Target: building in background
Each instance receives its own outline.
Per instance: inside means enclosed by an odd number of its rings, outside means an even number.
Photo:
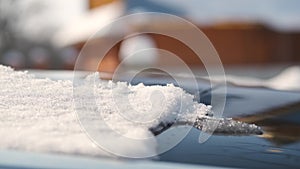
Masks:
[[[268,22],[252,19],[242,19],[214,20],[213,16],[209,22],[202,22],[188,15],[188,11],[184,9],[156,1],[152,0],[138,1],[140,0],[89,0],[90,12],[68,27],[62,28],[61,32],[57,34],[55,42],[59,43],[63,46],[76,46],[79,51],[91,35],[113,20],[121,16],[128,14],[142,12],[163,12],[183,17],[191,21],[199,27],[208,37],[218,52],[223,64],[228,65],[263,64],[286,63],[294,63],[300,60],[300,33],[300,29],[293,27],[293,29],[281,29],[271,25],[281,25],[277,23],[273,24]],[[199,67],[203,63],[198,59],[197,55],[184,44],[172,38],[161,35],[148,34],[147,37],[151,38],[157,48],[164,49],[173,53],[180,57],[187,64],[192,67]],[[120,52],[122,45],[122,41],[113,47],[108,53],[99,67],[99,71],[105,71],[112,72],[118,65],[124,56],[120,57]],[[168,31],[189,31],[179,25],[165,25],[163,20],[156,21],[150,23],[160,25],[160,29],[168,29]],[[118,33],[108,35],[103,35],[94,39],[99,42],[95,48],[101,47],[101,44],[117,35]],[[87,59],[86,68],[88,71],[89,67],[96,67],[92,64],[98,64],[97,59],[93,60],[97,54],[91,54],[91,58]],[[166,64],[176,66],[176,63],[172,63],[172,60],[165,60],[163,56],[158,56],[156,61],[160,64]],[[125,32],[126,30],[119,29],[118,31]],[[65,38],[68,33],[70,38]],[[138,29],[136,28],[128,28],[131,29]],[[75,27],[76,24],[80,26]]]
[[[144,12],[158,12],[167,13],[183,17],[199,27],[209,38],[218,52],[224,65],[241,65],[289,63],[295,64],[299,62],[300,48],[300,22],[299,15],[300,1],[296,0],[285,1],[279,0],[247,0],[243,1],[237,0],[188,0],[188,2],[177,0],[75,0],[54,1],[50,0],[12,0],[10,1],[1,1],[0,9],[0,26],[3,31],[0,32],[0,63],[9,64],[17,68],[25,69],[32,68],[55,69],[73,69],[77,55],[87,40],[97,31],[115,19],[128,14]],[[101,64],[102,71],[112,72],[124,58],[124,54],[129,55],[135,50],[143,48],[153,48],[164,49],[174,53],[192,67],[201,67],[202,63],[195,54],[184,44],[169,37],[160,35],[148,34],[144,38],[131,39],[130,43],[140,44],[136,47],[120,42],[109,51]],[[92,39],[99,44],[93,46],[99,48],[111,39],[117,38],[122,34],[136,31],[141,27],[147,27],[146,19],[140,19],[140,26],[127,25],[123,27],[114,28],[114,34],[103,34]],[[177,63],[156,53],[153,57],[145,56],[141,59],[136,56],[132,58],[140,59],[140,62],[133,61],[131,65],[165,64],[176,67]],[[33,58],[47,58],[41,55],[33,57],[31,51],[37,48],[43,48],[48,51],[47,66],[37,66]],[[162,30],[183,32],[187,30],[179,25],[168,25],[162,20],[150,21],[150,26],[157,25]],[[88,70],[97,65],[97,53],[93,53],[92,46],[83,67]],[[132,52],[125,52],[124,46],[130,46]],[[21,54],[11,56],[11,51],[17,51]],[[63,52],[66,51],[76,51],[76,52]],[[76,55],[71,57],[71,53]],[[53,43],[49,43],[51,39]]]

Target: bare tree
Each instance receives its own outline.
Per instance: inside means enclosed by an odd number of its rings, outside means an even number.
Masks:
[[[0,52],[6,49],[13,48],[18,48],[23,49],[29,46],[33,43],[30,39],[26,38],[22,33],[22,22],[42,13],[47,8],[43,1],[30,1],[30,5],[26,6],[23,5],[25,1],[15,0],[0,0],[0,30],[1,28],[0,35]]]
[[[12,0],[8,1],[4,0],[0,0],[0,30],[1,28],[0,35],[0,50],[2,51],[7,48],[8,48],[15,43],[18,38],[16,27],[15,28],[14,23],[18,22],[19,17],[18,16],[17,12],[16,12],[19,8],[17,0]]]

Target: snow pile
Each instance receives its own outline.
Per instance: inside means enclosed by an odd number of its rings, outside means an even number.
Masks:
[[[95,124],[96,119],[88,114],[92,109],[85,104],[75,107],[73,93],[73,85],[71,81],[53,81],[49,79],[38,79],[30,75],[25,72],[15,71],[8,67],[0,66],[0,149],[15,149],[42,152],[55,152],[76,154],[97,155],[112,156],[104,150],[98,148],[85,134],[76,118],[76,110],[86,113],[86,117],[79,115],[81,122],[90,124],[97,133],[107,133],[114,131],[127,137],[138,138],[143,138],[154,137],[148,129],[164,121],[172,121],[176,119],[191,120],[204,115],[210,112],[210,107],[193,101],[193,96],[181,89],[172,85],[162,86],[145,86],[141,84],[135,86],[127,85],[127,83],[95,80],[96,73],[84,79],[84,84],[92,84],[94,96],[92,98],[87,94],[80,94],[79,100],[83,100],[87,103],[94,99],[97,110],[106,123],[99,123]],[[156,151],[156,142],[153,140],[150,142],[129,143],[125,142],[117,148],[124,154],[141,151],[147,153]],[[114,133],[110,133],[109,137],[102,138],[113,145],[120,140],[118,135]],[[106,130],[108,125],[112,130]]]
[[[300,67],[298,66],[294,66],[287,68],[279,74],[276,76],[270,79],[265,82],[268,87],[279,90],[285,90],[296,91],[300,91],[300,85],[299,87],[300,81]]]
[[[241,86],[245,86],[249,87],[253,86],[254,87],[264,87],[273,89],[277,90],[290,91],[300,91],[300,67],[298,66],[292,66],[285,69],[277,75],[269,79],[264,79],[249,77],[236,76],[230,75],[226,75],[226,78],[228,82]],[[207,79],[210,79],[217,82],[222,81],[223,77],[216,76],[214,77],[207,77]]]

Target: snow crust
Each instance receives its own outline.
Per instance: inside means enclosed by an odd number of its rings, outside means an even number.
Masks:
[[[87,113],[87,116],[79,117],[84,121],[90,121],[92,125],[96,125],[95,130],[100,133],[111,132],[113,131],[130,138],[142,138],[155,137],[148,129],[155,126],[162,122],[170,122],[176,119],[187,120],[196,120],[196,117],[204,116],[210,112],[210,106],[206,106],[193,101],[193,95],[188,94],[182,89],[173,85],[161,86],[146,86],[142,84],[131,86],[124,82],[117,82],[97,80],[97,73],[91,75],[84,80],[84,84],[92,84],[94,96],[92,97],[82,94],[80,99],[89,102],[90,99],[95,100],[97,110],[106,123],[94,124],[92,119],[88,115],[90,109],[87,105],[75,106],[74,101],[73,89],[73,85],[72,81],[55,81],[48,79],[38,79],[26,72],[15,71],[9,67],[0,65],[0,149],[12,149],[41,152],[52,152],[98,156],[111,156],[113,155],[96,146],[89,138],[82,129],[76,115],[76,110]],[[124,154],[138,152],[145,153],[156,152],[157,142],[154,140],[150,142],[129,143],[125,142],[117,148]],[[102,138],[114,145],[120,140],[115,133],[111,133],[109,137]],[[112,130],[106,131],[108,125]]]

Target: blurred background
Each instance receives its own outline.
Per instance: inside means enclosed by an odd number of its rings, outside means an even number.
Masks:
[[[100,64],[98,63],[99,57],[99,50],[105,50],[108,43],[127,34],[153,28],[159,31],[185,33],[191,30],[177,23],[169,25],[163,19],[151,20],[144,18],[137,19],[133,24],[127,23],[95,35],[95,33],[119,17],[130,14],[146,12],[160,12],[179,16],[191,22],[204,32],[216,49],[225,68],[226,78],[232,85],[228,88],[226,108],[224,114],[242,121],[253,123],[263,127],[265,134],[261,136],[269,142],[265,142],[256,137],[217,137],[205,146],[198,146],[198,132],[189,135],[185,142],[168,154],[163,155],[160,159],[168,161],[187,162],[214,165],[236,166],[240,167],[250,164],[242,160],[236,165],[236,159],[242,158],[244,154],[258,162],[247,167],[252,168],[264,164],[269,168],[268,164],[282,163],[285,168],[292,164],[298,168],[300,153],[300,120],[299,116],[300,104],[299,98],[300,82],[300,0],[162,0],[0,0],[0,64],[9,65],[16,69],[29,69],[38,77],[57,79],[73,79],[73,71],[47,71],[51,70],[73,70],[77,58],[87,41],[91,42],[85,48],[84,58],[81,62],[80,68],[84,70],[113,73],[121,62],[130,69],[140,68],[158,65],[171,67],[180,73],[182,64],[173,59],[153,50],[143,53],[135,53],[143,49],[156,48],[163,49],[171,52],[184,61],[193,71],[197,75],[207,75],[203,64],[196,54],[187,46],[174,38],[150,33],[137,36],[131,36],[119,42],[108,51]],[[148,85],[162,83],[170,83],[165,76],[154,77],[151,71],[149,77],[142,73],[135,83],[142,81]],[[218,89],[218,84],[214,87],[202,80],[198,83],[204,85],[203,90],[199,95],[203,95],[202,99],[210,101],[212,91]],[[227,145],[227,149],[214,149],[222,144]],[[192,151],[193,158],[187,153]],[[236,141],[233,147],[232,140]],[[185,80],[188,85],[190,80]],[[211,103],[198,100],[207,104]],[[265,90],[267,88],[276,90]]]
[[[269,65],[295,65],[300,61],[300,1],[296,0],[224,0],[190,0],[186,1],[174,0],[92,0],[0,0],[0,64],[9,65],[17,69],[63,69],[72,70],[79,52],[89,37],[111,21],[123,15],[142,12],[160,12],[172,14],[185,18],[201,29],[208,37],[216,49],[224,65],[231,67],[238,66],[263,67]],[[170,51],[178,56],[191,67],[202,67],[203,65],[193,51],[177,40],[165,36],[153,34],[146,34],[125,39],[114,46],[106,55],[98,70],[106,72],[113,72],[119,63],[135,51],[139,49],[154,47]],[[120,31],[136,30],[140,27],[150,26],[141,21],[138,26],[126,25],[112,33],[95,37],[91,40],[98,41],[97,45],[91,46],[83,67],[87,70],[98,64],[95,58],[99,57],[95,51],[102,44],[116,37]],[[130,60],[129,66],[140,66],[159,63],[175,66],[179,66],[155,52]],[[151,21],[159,29],[171,31],[189,31],[179,25],[165,25],[163,20]]]

